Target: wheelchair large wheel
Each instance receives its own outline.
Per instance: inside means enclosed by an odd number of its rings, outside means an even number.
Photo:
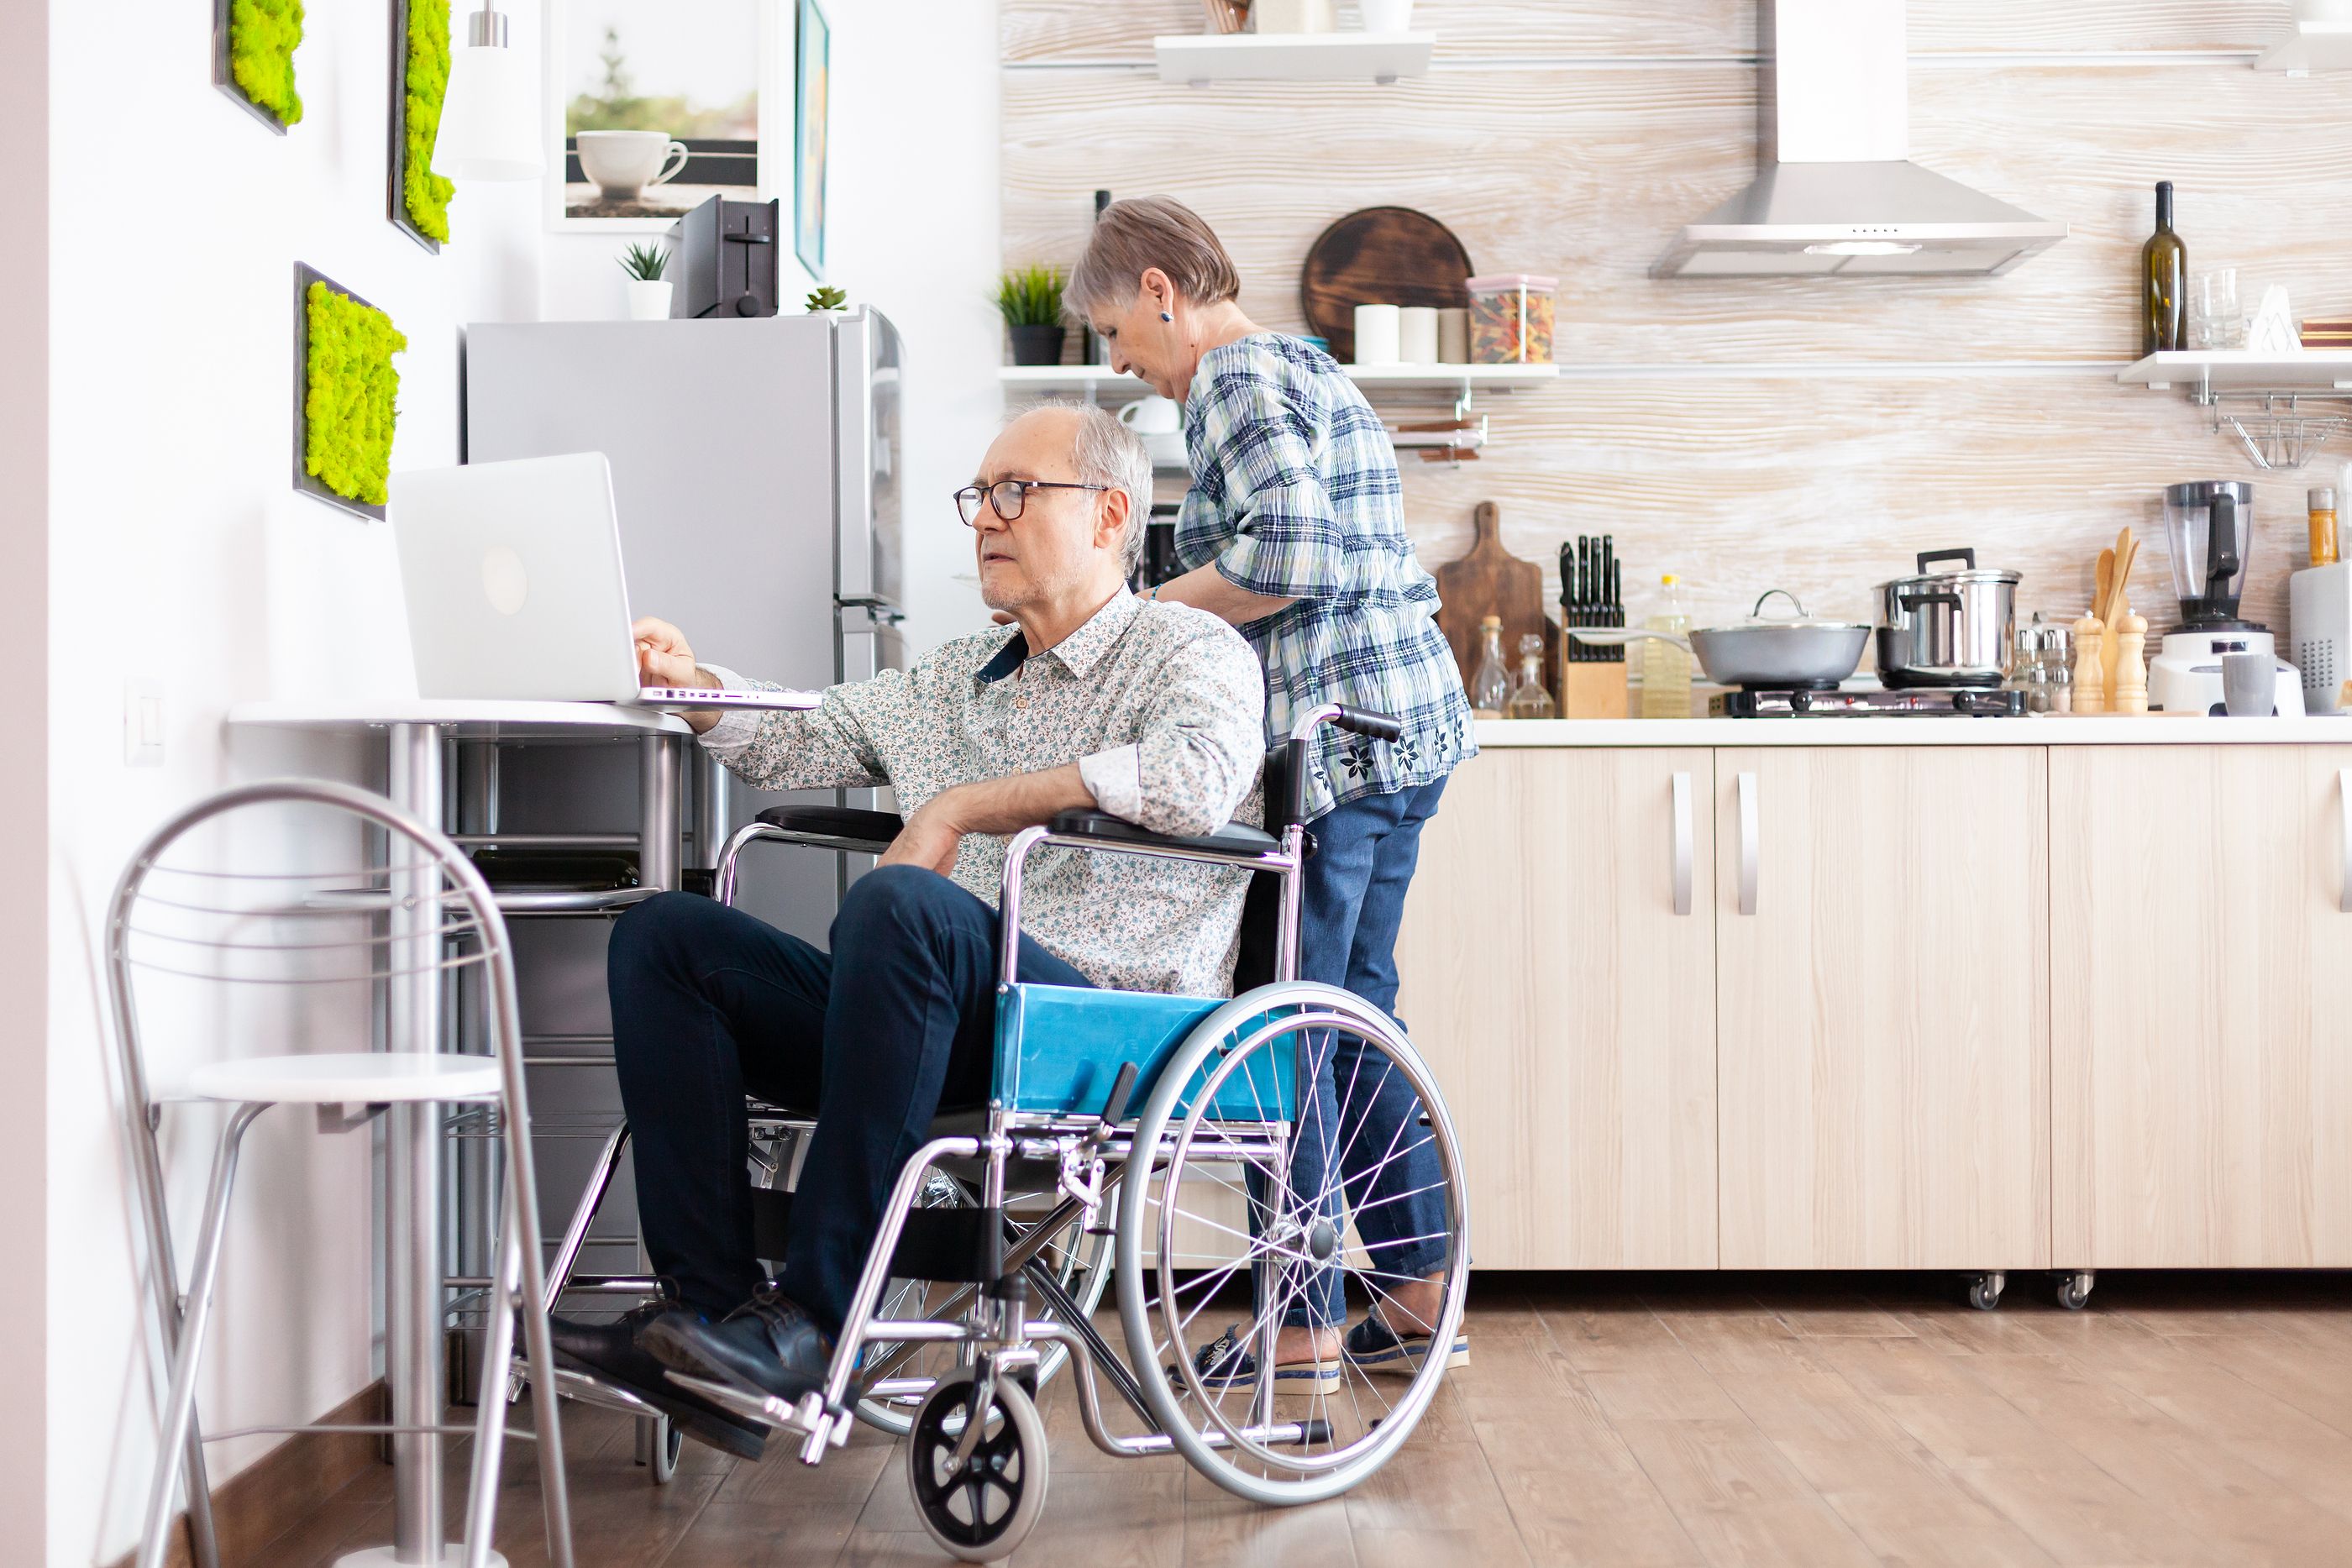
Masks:
[[[1179,1049],[1139,1116],[1121,1195],[1115,1246],[1119,1311],[1129,1356],[1154,1416],[1194,1468],[1226,1490],[1262,1504],[1299,1504],[1339,1494],[1372,1473],[1408,1439],[1439,1386],[1461,1331],[1469,1258],[1465,1180],[1457,1143],[1428,1067],[1388,1017],[1349,993],[1308,981],[1261,987],[1218,1009]],[[1266,1378],[1265,1352],[1283,1319],[1338,1271],[1351,1312],[1371,1308],[1397,1328],[1434,1327],[1360,1361],[1341,1352],[1315,1375]],[[1337,1155],[1325,1176],[1296,1179],[1289,1150],[1310,1134]],[[1427,1230],[1376,1220],[1378,1255],[1365,1251],[1362,1218],[1378,1207],[1398,1217],[1434,1207]],[[1397,1291],[1434,1289],[1418,1315],[1399,1303]],[[1298,1081],[1294,1124],[1283,1121],[1285,1082]],[[1328,1097],[1308,1091],[1319,1069],[1328,1075]]]
[[[866,1364],[879,1385],[857,1402],[856,1414],[866,1424],[898,1437],[907,1436],[933,1388],[964,1365],[959,1347],[936,1343],[903,1345],[884,1342],[868,1346]],[[1033,1319],[1058,1319],[1062,1315],[1048,1284],[1090,1317],[1100,1302],[1108,1281],[1109,1237],[1085,1233],[1080,1216],[1059,1224],[1025,1269],[1030,1281],[1029,1314]],[[884,1321],[947,1321],[961,1315],[975,1295],[971,1285],[893,1278],[886,1283],[874,1316]],[[974,1206],[978,1200],[964,1184],[943,1171],[929,1172],[918,1206]],[[1015,1226],[1026,1229],[1021,1214],[1041,1220],[1054,1206],[1055,1192],[1008,1193],[1006,1203]],[[1046,1347],[1035,1370],[1035,1386],[1041,1388],[1066,1364],[1067,1348],[1056,1343]]]
[[[907,1454],[910,1486],[926,1531],[941,1548],[964,1561],[987,1562],[1008,1556],[1024,1542],[1043,1509],[1049,1477],[1044,1422],[1024,1390],[1013,1379],[998,1379],[987,1409],[974,1416],[977,1382],[969,1370],[940,1381],[913,1419]],[[956,1458],[969,1423],[976,1417],[984,1424],[966,1459]]]

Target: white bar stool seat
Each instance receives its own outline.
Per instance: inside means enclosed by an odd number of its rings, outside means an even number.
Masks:
[[[500,1064],[491,1057],[373,1051],[304,1054],[219,1061],[192,1070],[187,1080],[188,1097],[227,1103],[379,1103],[490,1101],[500,1096]]]

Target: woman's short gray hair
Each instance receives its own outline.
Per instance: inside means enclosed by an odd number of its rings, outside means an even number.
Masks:
[[[1196,213],[1168,196],[1147,196],[1114,201],[1097,216],[1086,247],[1065,287],[1066,306],[1082,320],[1093,313],[1125,307],[1135,299],[1145,270],[1159,267],[1186,300],[1199,306],[1236,298],[1241,287],[1237,269],[1212,228]]]
[[[1045,403],[1035,407],[1066,407],[1080,417],[1072,445],[1072,458],[1080,482],[1125,492],[1129,500],[1129,514],[1121,544],[1126,570],[1131,578],[1142,554],[1153,492],[1152,463],[1146,444],[1135,432],[1098,406]],[[1016,419],[1034,410],[1025,408],[1014,415]]]

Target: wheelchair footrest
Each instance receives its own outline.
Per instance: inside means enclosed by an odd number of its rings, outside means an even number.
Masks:
[[[971,1207],[919,1207],[908,1212],[892,1257],[891,1274],[897,1278],[961,1283],[992,1284],[1003,1277],[1004,1226],[1003,1210]],[[785,1255],[793,1194],[754,1186],[751,1192],[755,1256],[778,1260]]]

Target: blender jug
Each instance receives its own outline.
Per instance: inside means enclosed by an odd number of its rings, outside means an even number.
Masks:
[[[2184,628],[2236,625],[2252,537],[2253,494],[2251,484],[2238,481],[2200,481],[2168,486],[2164,498],[2173,584],[2180,603]]]

